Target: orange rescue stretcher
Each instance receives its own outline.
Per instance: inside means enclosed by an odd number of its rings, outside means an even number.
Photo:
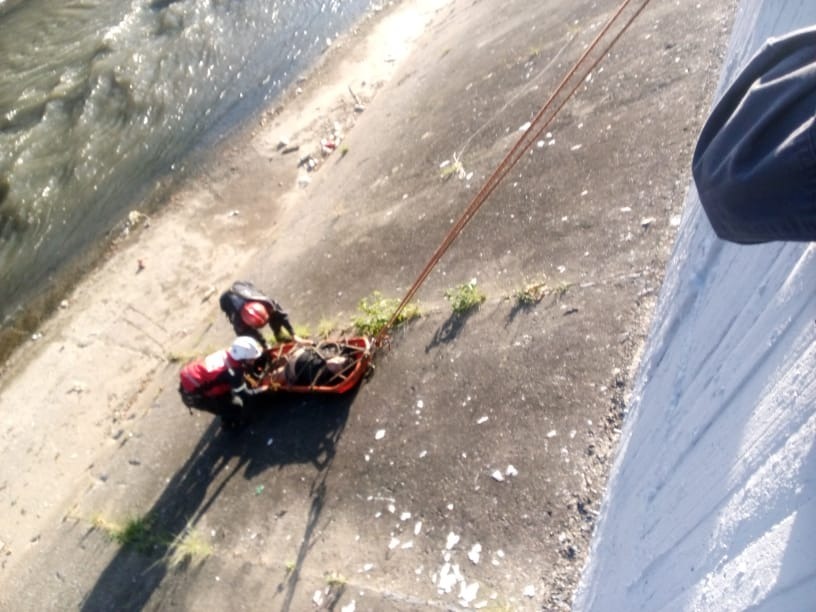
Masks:
[[[299,349],[311,346],[295,342],[288,342],[274,345],[266,350],[267,359],[259,371],[249,372],[245,375],[249,385],[255,388],[266,387],[269,392],[344,394],[357,387],[372,367],[373,343],[369,338],[360,336],[322,341],[313,347],[319,350],[329,347],[337,354],[343,356],[347,362],[336,372],[320,370],[306,380],[300,380],[293,383],[275,375],[276,369],[286,365],[288,359]]]

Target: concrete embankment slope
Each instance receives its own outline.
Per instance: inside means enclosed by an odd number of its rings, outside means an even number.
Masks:
[[[684,219],[662,292],[654,326],[636,384],[631,413],[576,602],[576,610],[812,610],[816,599],[816,567],[811,546],[816,536],[816,373],[814,279],[816,275],[816,251],[811,244],[774,244],[746,247],[726,243],[715,238],[692,186],[686,200]],[[720,92],[768,37],[816,23],[816,4],[807,1],[747,0],[739,8],[720,84]]]
[[[0,608],[11,610],[308,610],[316,606],[373,611],[472,608],[531,610],[570,608],[616,441],[631,364],[643,342],[679,219],[693,141],[710,103],[734,2],[653,2],[500,187],[430,277],[418,296],[424,315],[398,332],[357,394],[339,401],[266,398],[251,425],[238,436],[223,431],[208,413],[188,414],[177,394],[178,364],[165,361],[168,355],[203,354],[233,339],[217,304],[217,292],[237,277],[250,278],[284,304],[296,325],[348,321],[360,299],[375,290],[399,297],[475,193],[618,4],[616,0],[405,1],[388,7],[351,37],[334,42],[325,62],[300,83],[301,91],[259,118],[250,136],[231,142],[201,179],[179,192],[167,212],[143,227],[69,301],[30,349],[37,353],[18,367],[0,395]],[[453,317],[444,292],[475,277],[488,299],[469,316]],[[121,547],[106,535],[133,516],[150,518],[141,539]],[[513,295],[533,281],[547,285],[546,295],[536,304],[520,304]],[[324,159],[319,143],[340,123],[342,148]],[[321,162],[312,173],[298,167],[298,157],[312,153]],[[456,153],[464,172],[444,175],[440,166]],[[297,155],[283,154],[276,147],[282,137],[301,147]],[[366,108],[356,114],[349,85]]]

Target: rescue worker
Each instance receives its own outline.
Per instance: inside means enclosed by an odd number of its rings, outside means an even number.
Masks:
[[[258,290],[250,281],[236,281],[231,287],[220,296],[219,303],[222,310],[226,315],[237,336],[249,336],[256,340],[263,346],[268,345],[259,330],[268,324],[278,342],[281,342],[281,330],[285,330],[292,339],[298,342],[302,341],[295,333],[287,314],[279,304]]]
[[[227,427],[236,425],[246,420],[245,399],[267,390],[266,387],[251,388],[247,385],[244,375],[264,354],[263,348],[253,337],[239,336],[230,347],[190,362],[181,369],[179,391],[185,405],[221,416],[222,424]]]

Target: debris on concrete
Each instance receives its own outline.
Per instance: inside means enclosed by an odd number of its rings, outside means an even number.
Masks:
[[[475,565],[479,563],[481,554],[482,548],[481,544],[475,543],[471,548],[467,555],[469,560]]]

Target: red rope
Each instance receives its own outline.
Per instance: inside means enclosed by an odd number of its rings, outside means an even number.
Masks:
[[[581,65],[598,46],[628,6],[633,0],[624,0],[581,56],[573,65],[522,135],[488,178],[465,210],[437,248],[405,295],[388,322],[377,335],[374,341],[375,348],[380,347],[385,337],[397,320],[402,311],[414,296],[438,262],[471,219],[504,178],[532,145],[551,124],[563,107],[598,64],[609,52],[619,39],[652,0],[644,0],[641,4],[605,46],[595,59],[589,63],[587,68],[578,73]],[[569,82],[577,73],[579,78],[560,103],[555,104],[557,97],[566,89]],[[547,112],[554,106],[555,110],[547,117]]]

